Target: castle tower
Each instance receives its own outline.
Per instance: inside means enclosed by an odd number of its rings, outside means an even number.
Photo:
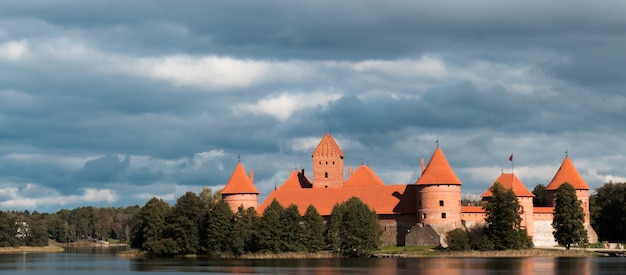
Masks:
[[[585,219],[584,224],[590,224],[589,199],[589,187],[582,178],[568,156],[566,156],[559,169],[552,180],[545,189],[547,202],[550,205],[554,207],[556,203],[556,191],[562,184],[567,182],[573,186],[576,191],[577,198],[581,201]]]
[[[313,179],[313,188],[337,188],[342,186],[344,175],[344,154],[330,134],[325,133],[312,155]]]
[[[461,182],[455,174],[449,164],[440,148],[437,147],[425,169],[423,168],[422,174],[415,184],[419,186],[417,194],[417,207],[418,221],[424,224],[435,225],[450,225],[450,230],[461,225]]]
[[[520,204],[522,208],[523,213],[521,216],[522,220],[520,225],[522,229],[526,229],[528,234],[531,238],[534,234],[534,215],[533,200],[534,194],[527,189],[522,182],[518,179],[516,175],[511,173],[502,173],[487,190],[481,195],[483,200],[487,200],[493,195],[490,189],[495,183],[499,183],[506,189],[512,189],[514,193],[517,197]]]
[[[236,213],[239,207],[242,206],[246,209],[250,207],[258,208],[258,198],[259,192],[253,184],[253,170],[249,171],[252,176],[248,177],[241,163],[238,163],[225,187],[221,190],[222,199],[228,203],[232,211]]]

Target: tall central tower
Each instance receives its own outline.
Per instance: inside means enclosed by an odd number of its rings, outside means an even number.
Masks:
[[[313,179],[313,188],[336,188],[341,187],[343,183],[344,167],[344,155],[343,153],[331,135],[327,133],[325,133],[312,155]]]

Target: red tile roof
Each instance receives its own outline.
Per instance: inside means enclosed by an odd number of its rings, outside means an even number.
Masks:
[[[464,213],[485,213],[485,209],[481,206],[461,206],[461,212]]]
[[[582,178],[573,164],[569,157],[566,156],[561,165],[559,169],[552,180],[545,189],[548,190],[556,190],[562,184],[566,182],[572,185],[575,189],[580,190],[589,190],[589,187]]]
[[[362,165],[343,183],[343,187],[354,187],[375,186],[385,186],[384,182],[366,165]]]
[[[534,197],[534,194],[528,190],[520,180],[514,174],[508,173],[502,173],[496,180],[481,196],[483,197],[490,197],[493,195],[490,189],[494,184],[499,182],[504,188],[509,189],[513,189],[513,191],[517,197]]]
[[[554,212],[554,207],[533,207],[533,213],[549,214],[553,214]]]
[[[341,203],[355,196],[357,197],[371,208],[375,210],[377,214],[415,214],[416,209],[416,186],[412,185],[384,185],[382,186],[374,186],[343,188],[310,188],[298,189],[280,188],[271,192],[257,210],[258,213],[263,213],[264,209],[275,199],[284,207],[295,204],[303,215],[309,205],[313,205],[322,216],[329,216],[335,204]]]
[[[222,188],[221,194],[259,194],[259,192],[253,184],[251,180],[246,173],[241,163],[238,163],[229,180],[223,189]]]
[[[439,147],[437,147],[430,160],[427,166],[420,177],[415,183],[419,185],[438,184],[456,184],[461,185],[462,183],[455,174],[445,157],[443,153]]]
[[[339,156],[343,158],[344,156],[344,154],[340,148],[337,144],[334,139],[329,133],[325,133],[318,145],[314,151],[315,152],[322,149],[319,147],[326,143],[329,142],[333,150],[338,152]]]
[[[292,171],[289,176],[288,179],[277,189],[295,189],[310,188],[312,187],[310,181],[304,174],[303,172],[297,171]]]

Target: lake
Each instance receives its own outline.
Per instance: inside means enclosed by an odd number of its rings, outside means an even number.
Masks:
[[[530,257],[508,258],[398,258],[376,259],[233,259],[136,259],[120,258],[106,250],[71,251],[55,254],[0,254],[0,272],[9,272],[17,274],[44,274],[48,275],[65,274],[144,274],[149,273],[172,274],[432,274],[436,275],[463,274],[626,274],[626,258],[612,257]]]

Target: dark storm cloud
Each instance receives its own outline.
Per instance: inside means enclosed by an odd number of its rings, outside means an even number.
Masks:
[[[331,131],[345,151],[347,165],[356,166],[365,161],[388,183],[412,183],[419,175],[419,158],[429,158],[438,141],[468,191],[478,193],[496,177],[513,150],[520,167],[518,174],[531,190],[536,183],[550,179],[568,147],[580,172],[593,188],[607,180],[625,180],[623,125],[626,20],[622,1],[610,1],[600,4],[583,1],[554,2],[450,1],[361,1],[357,2],[315,1],[214,2],[202,1],[165,2],[58,1],[6,2],[0,11],[0,190],[7,194],[0,205],[14,209],[57,209],[60,204],[36,196],[32,190],[42,188],[48,196],[57,196],[75,205],[93,204],[140,205],[154,194],[173,202],[184,191],[225,184],[239,158],[247,169],[255,169],[255,183],[264,196],[285,179],[290,170],[303,168],[310,173],[310,153],[325,131]]]

